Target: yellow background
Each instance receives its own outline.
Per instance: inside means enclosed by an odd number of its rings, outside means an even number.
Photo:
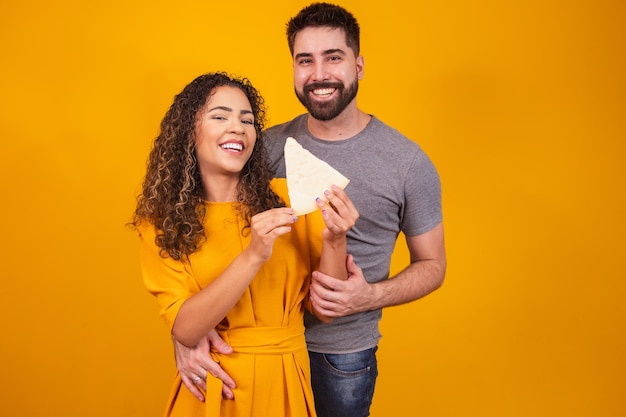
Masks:
[[[626,416],[626,277],[624,273],[626,117],[626,4],[623,0],[401,1],[368,2],[341,1],[361,22],[365,75],[360,87],[359,105],[420,143],[436,164],[442,177],[449,270],[444,287],[424,300],[384,311],[380,372],[372,416]],[[171,345],[152,298],[142,287],[135,235],[124,227],[134,207],[151,142],[174,95],[198,74],[219,69],[250,77],[269,103],[270,126],[304,111],[293,95],[290,58],[284,35],[284,23],[307,1],[102,1],[0,1],[0,175],[2,235],[1,251],[0,416],[161,416],[174,368]],[[401,248],[394,254],[394,270],[407,259]]]

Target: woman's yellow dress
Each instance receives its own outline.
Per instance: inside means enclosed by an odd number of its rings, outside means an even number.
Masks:
[[[235,352],[228,355],[211,353],[237,384],[233,400],[222,399],[221,393],[222,381],[208,374],[205,403],[199,401],[187,390],[177,372],[165,414],[170,417],[215,416],[294,417],[315,416],[313,396],[310,384],[310,365],[304,337],[303,312],[303,300],[307,294],[311,267],[311,259],[319,248],[309,248],[307,237],[307,216],[302,216],[294,224],[291,232],[275,240],[271,258],[265,263],[237,303],[218,327],[218,331]],[[191,255],[187,263],[161,257],[154,241],[154,227],[140,228],[141,260],[145,286],[157,299],[161,314],[170,331],[179,310],[185,300],[215,279],[250,242],[249,230],[242,231],[244,224],[235,211],[233,203],[207,203],[205,226],[207,239],[200,250]],[[288,202],[285,180],[274,179],[271,184],[277,194]]]

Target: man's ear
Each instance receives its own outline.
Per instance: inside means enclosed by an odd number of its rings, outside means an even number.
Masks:
[[[356,58],[357,76],[358,80],[362,80],[364,77],[364,58],[361,54]]]

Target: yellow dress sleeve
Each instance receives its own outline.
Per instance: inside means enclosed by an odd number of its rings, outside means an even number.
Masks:
[[[190,272],[186,264],[168,257],[162,257],[159,253],[160,249],[155,243],[156,233],[153,226],[143,226],[138,228],[140,241],[140,257],[144,284],[147,290],[157,298],[160,314],[171,332],[173,325],[179,310],[185,300],[200,291],[200,287]]]

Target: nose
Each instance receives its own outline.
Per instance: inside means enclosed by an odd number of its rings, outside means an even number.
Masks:
[[[229,128],[229,132],[230,131],[236,134],[244,134],[246,130],[242,122],[237,118],[232,118]]]
[[[318,82],[321,81],[326,81],[329,79],[327,71],[327,68],[324,62],[319,61],[314,64],[313,71],[313,79]]]

